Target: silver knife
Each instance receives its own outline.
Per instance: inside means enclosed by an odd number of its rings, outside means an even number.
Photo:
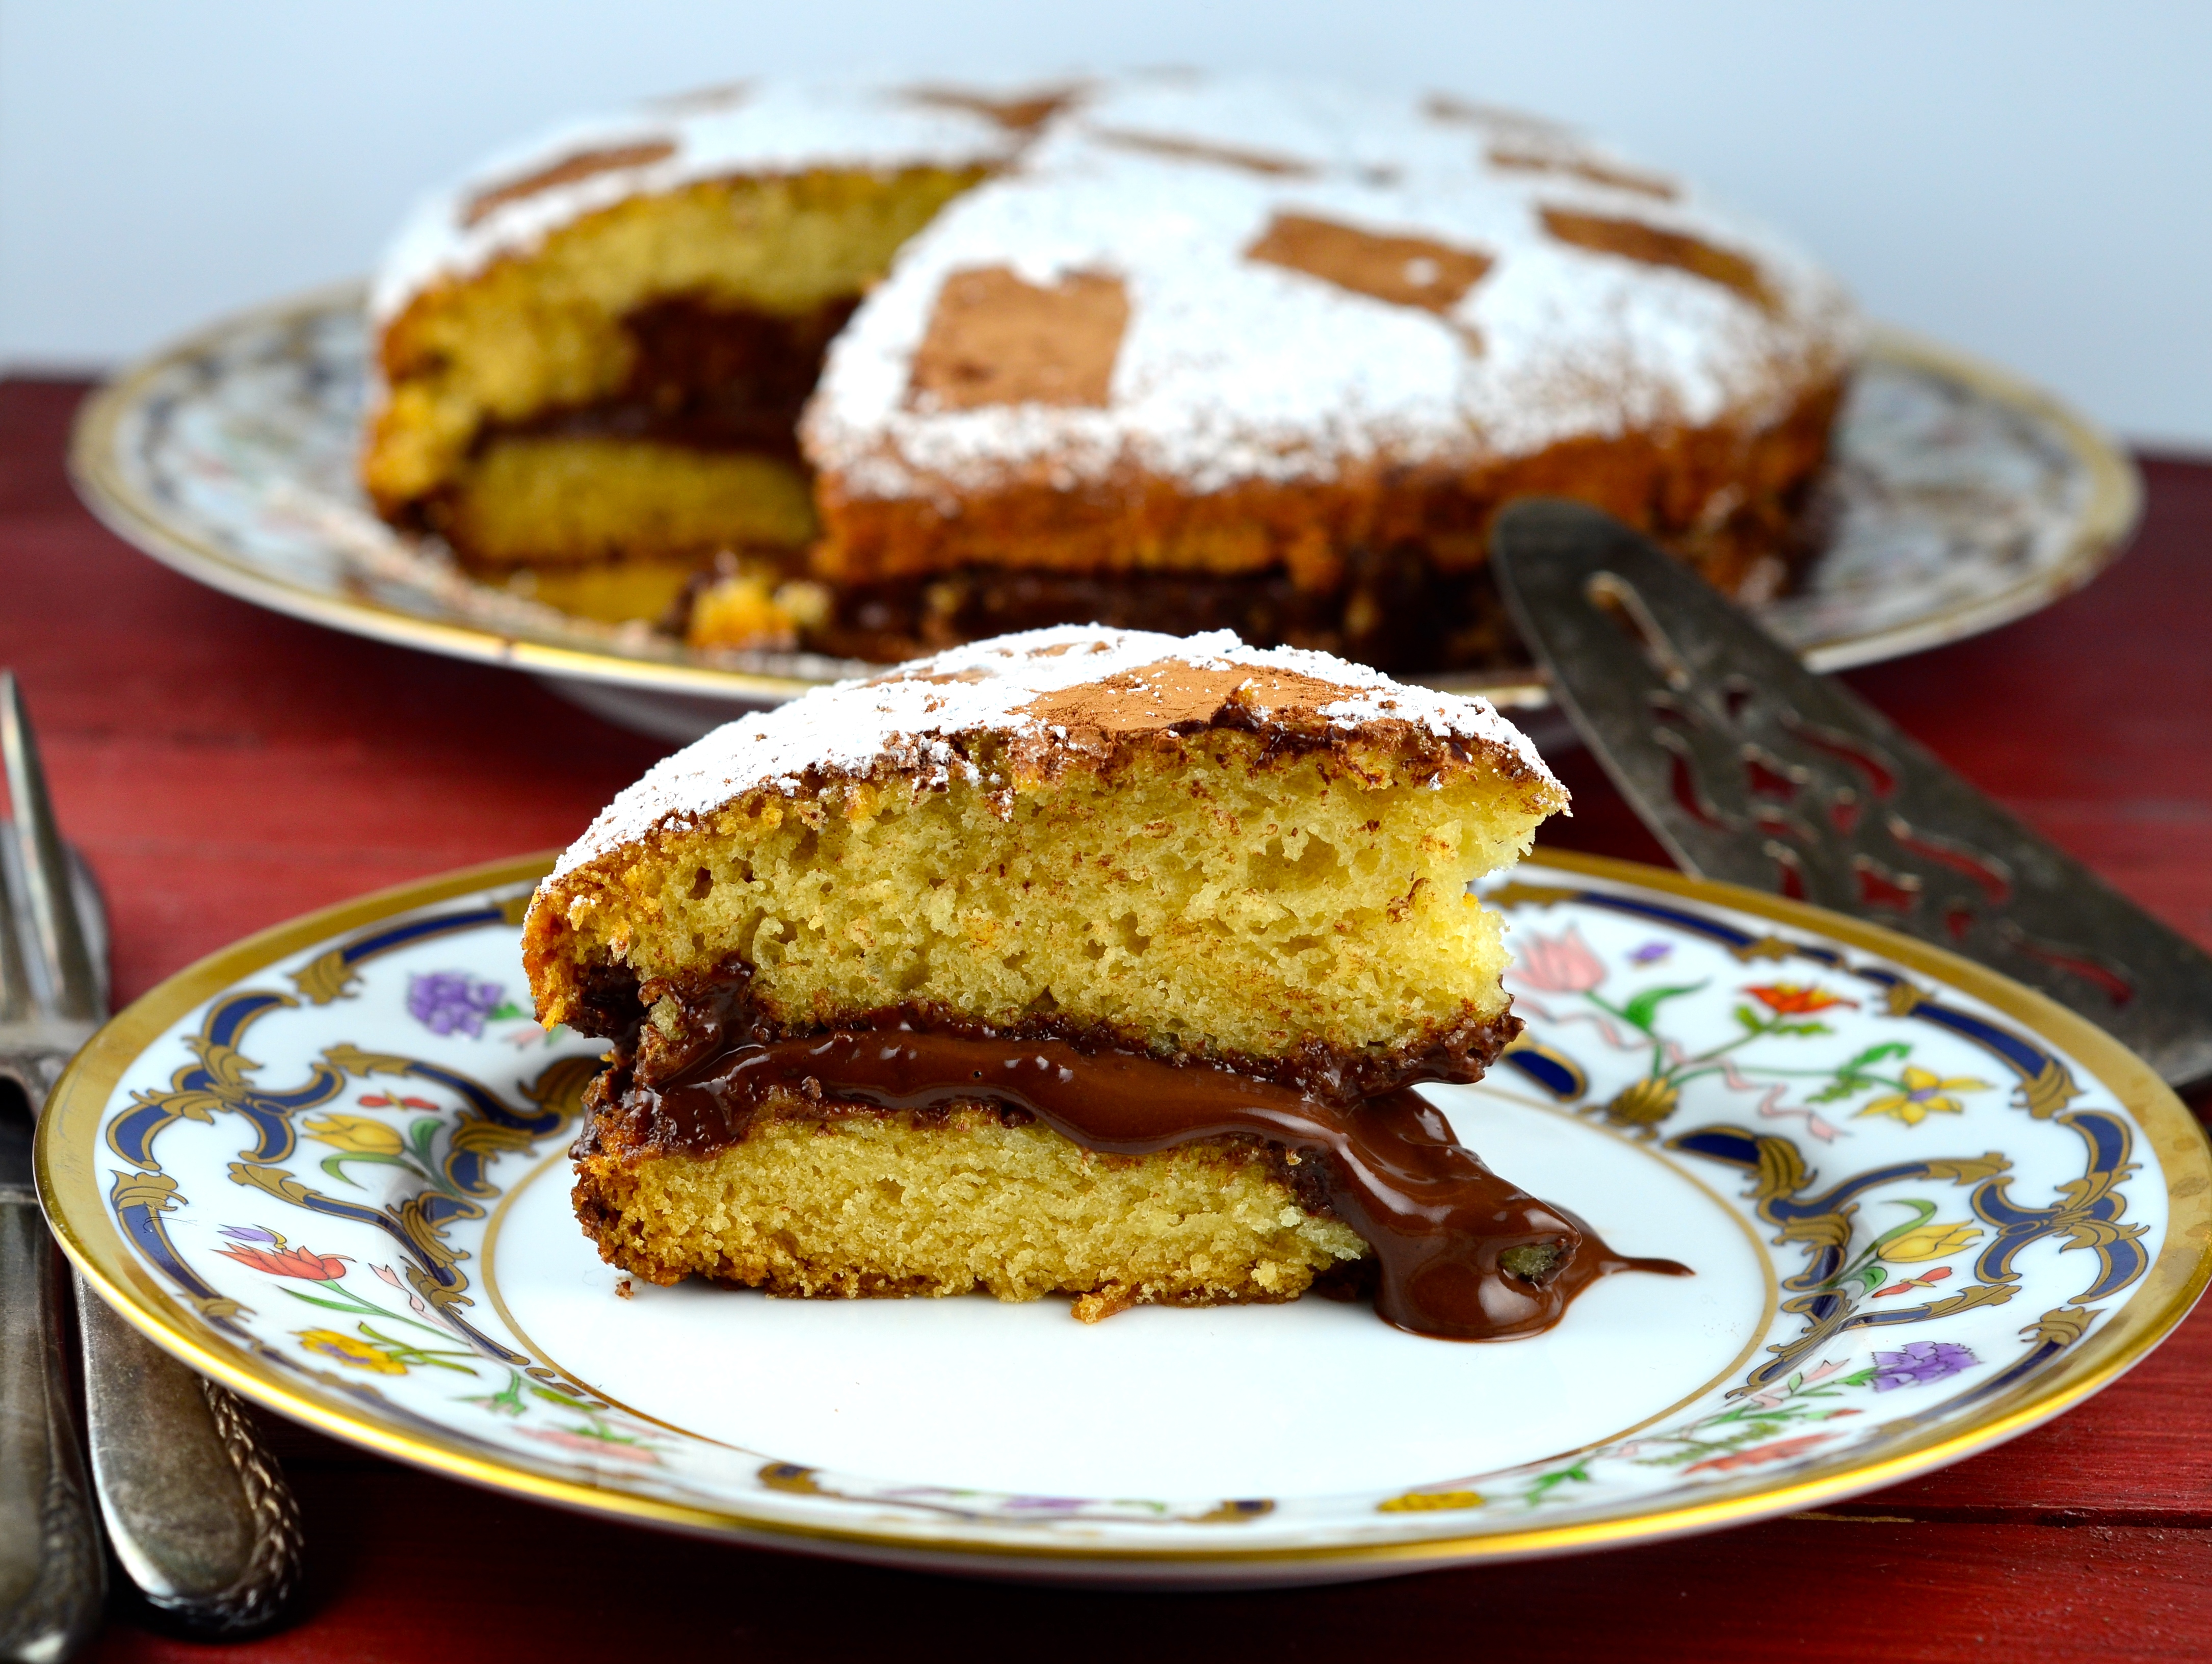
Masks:
[[[1884,924],[1979,960],[2067,1005],[2128,1045],[2179,1090],[2212,1083],[2212,957],[2140,909],[1972,788],[1840,684],[1819,676],[1686,567],[1601,511],[1564,500],[1532,499],[1507,509],[1492,534],[1492,563],[1511,617],[1577,731],[1638,814],[1686,872],[1778,893]]]
[[[92,1515],[70,1411],[62,1323],[63,1276],[33,1189],[27,1115],[0,1104],[0,1658],[24,1661],[68,1657],[98,1628],[104,1582],[103,1553]]]
[[[276,1621],[296,1581],[301,1547],[297,1509],[280,1470],[239,1400],[161,1351],[102,1303],[80,1279],[76,1288],[93,1496],[118,1566],[151,1606],[203,1638],[241,1638]],[[13,813],[12,836],[0,840],[0,1076],[12,1078],[37,1112],[65,1063],[106,1017],[105,929],[88,873],[74,870],[58,832],[35,745],[12,676],[0,672],[0,746]],[[0,1129],[0,1210],[9,1213],[10,1264],[0,1271],[0,1302],[10,1314],[4,1343],[10,1379],[31,1380],[15,1328],[40,1325],[48,1366],[42,1416],[27,1395],[7,1430],[28,1460],[45,1431],[45,1467],[18,1469],[16,1449],[0,1463],[0,1517],[42,1484],[46,1528],[27,1535],[0,1529],[0,1656],[64,1659],[99,1619],[101,1559],[98,1532],[87,1519],[66,1393],[52,1388],[62,1338],[53,1302],[52,1249],[35,1209],[6,1201],[18,1131]],[[46,1301],[19,1300],[17,1291],[42,1277]]]

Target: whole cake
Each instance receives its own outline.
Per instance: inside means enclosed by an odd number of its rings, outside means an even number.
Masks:
[[[537,1015],[611,1042],[575,1151],[577,1216],[609,1262],[657,1283],[695,1275],[789,1295],[1071,1294],[1092,1319],[1130,1304],[1291,1300],[1320,1279],[1371,1287],[1384,1317],[1419,1332],[1474,1338],[1545,1327],[1590,1277],[1625,1265],[1572,1218],[1489,1173],[1412,1084],[1474,1079],[1519,1029],[1502,986],[1501,926],[1466,882],[1514,861],[1566,795],[1524,739],[1483,702],[1416,691],[1324,655],[1246,647],[1224,632],[1190,639],[1072,625],[965,646],[734,722],[659,765],[613,802],[538,890],[524,933]]]
[[[1543,492],[1592,500],[1666,543],[1729,592],[1769,594],[1787,583],[1800,503],[1820,462],[1856,344],[1856,315],[1838,287],[1790,245],[1686,186],[1537,119],[1434,98],[1418,103],[1305,84],[1160,75],[999,93],[873,82],[741,84],[577,125],[499,158],[419,206],[381,268],[372,298],[377,387],[362,464],[367,489],[388,521],[441,537],[469,571],[585,615],[657,620],[702,646],[792,648],[886,661],[1012,629],[1073,621],[1237,630],[1249,641],[1328,649],[1385,667],[1429,670],[1495,661],[1509,650],[1482,566],[1490,520],[1511,497]]]

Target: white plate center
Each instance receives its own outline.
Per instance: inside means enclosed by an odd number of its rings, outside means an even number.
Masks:
[[[1285,1306],[1131,1310],[1094,1326],[1074,1322],[1061,1298],[1012,1306],[985,1297],[850,1301],[778,1300],[695,1283],[615,1295],[619,1273],[601,1263],[569,1212],[567,1165],[556,1161],[513,1198],[486,1271],[540,1361],[645,1417],[771,1458],[884,1482],[1066,1497],[1182,1499],[1328,1494],[1419,1486],[1541,1459],[1616,1435],[1717,1383],[1765,1332],[1771,1317],[1766,1259],[1733,1210],[1655,1152],[1571,1118],[1510,1101],[1477,1088],[1439,1090],[1460,1136],[1516,1184],[1581,1214],[1621,1253],[1675,1258],[1697,1272],[1687,1279],[1625,1273],[1593,1285],[1549,1334],[1514,1343],[1472,1344],[1426,1340],[1389,1328],[1368,1307],[1310,1298]]]

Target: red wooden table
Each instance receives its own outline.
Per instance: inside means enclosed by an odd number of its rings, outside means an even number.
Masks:
[[[933,1643],[995,1655],[1354,1656],[1371,1647],[1424,1657],[1486,1651],[1559,1657],[1918,1660],[2003,1651],[2033,1657],[2212,1657],[2212,1302],[2128,1379],[2056,1423],[1948,1471],[1831,1510],[1649,1548],[1311,1591],[1200,1596],[1082,1593],[952,1581],[721,1546],[562,1514],[412,1471],[283,1425],[274,1430],[306,1512],[311,1555],[303,1613],[293,1628],[235,1651],[253,1660],[676,1657],[883,1658]],[[61,463],[76,385],[0,382],[0,660],[18,670],[41,736],[61,819],[106,882],[118,1001],[242,934],[376,887],[567,841],[661,748],[581,715],[524,677],[366,643],[261,612],[177,577],[100,530],[70,493]],[[2008,630],[1850,678],[1855,686],[1974,781],[2154,911],[2212,946],[2212,466],[2149,461],[2149,515],[2134,552],[2093,588]],[[1651,861],[1664,859],[1585,755],[1563,759],[1577,814],[1553,830],[1559,844]],[[95,1657],[178,1661],[210,1655],[118,1607]]]

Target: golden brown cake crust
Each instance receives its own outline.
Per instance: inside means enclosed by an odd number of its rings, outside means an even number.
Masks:
[[[1114,575],[1179,570],[1236,576],[1284,569],[1301,590],[1324,594],[1346,591],[1350,550],[1408,548],[1439,575],[1468,570],[1486,559],[1490,524],[1507,503],[1528,496],[1562,496],[1593,503],[1668,545],[1726,593],[1739,589],[1760,561],[1802,562],[1808,546],[1791,534],[1808,485],[1824,462],[1845,381],[1839,375],[1805,389],[1781,420],[1759,427],[1733,417],[1704,428],[1656,430],[1574,439],[1463,473],[1401,467],[1352,470],[1335,482],[1261,482],[1200,494],[1140,473],[1073,491],[1054,485],[1042,468],[1036,479],[992,490],[890,497],[854,494],[832,474],[817,485],[826,534],[809,558],[817,576],[842,586],[952,571],[969,565]],[[1787,574],[1778,570],[1768,588],[1783,588]]]
[[[1079,272],[1049,288],[1030,283],[1006,267],[989,267],[958,273],[939,295],[928,332],[918,347],[909,381],[913,394],[947,411],[1023,402],[1052,405],[1104,407],[1109,402],[1111,373],[1128,316],[1127,293],[1117,278]]]

